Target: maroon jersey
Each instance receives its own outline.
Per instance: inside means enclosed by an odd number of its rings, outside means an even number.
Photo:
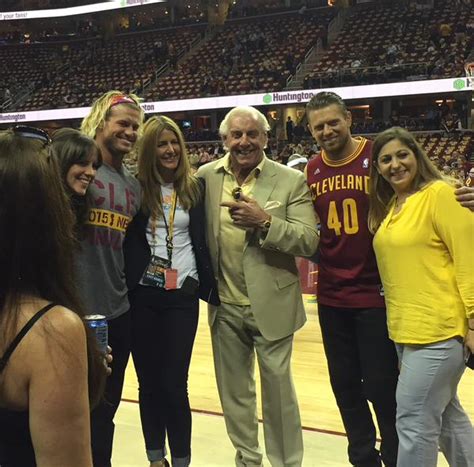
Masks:
[[[355,152],[341,161],[331,161],[323,151],[307,164],[307,180],[311,191],[314,208],[320,220],[321,226],[320,251],[318,282],[318,302],[328,306],[357,308],[384,307],[383,293],[372,244],[372,236],[368,229],[367,223],[369,202],[368,197],[372,142],[360,137],[360,142]]]

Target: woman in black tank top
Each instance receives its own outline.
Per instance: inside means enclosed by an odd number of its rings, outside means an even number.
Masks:
[[[91,467],[89,415],[90,405],[96,403],[100,397],[105,375],[105,368],[94,337],[85,326],[80,316],[82,308],[74,286],[73,268],[74,238],[74,217],[63,189],[57,164],[50,154],[50,140],[47,134],[37,129],[26,126],[0,132],[0,284],[0,432],[0,466],[5,467],[30,467],[40,463],[44,465],[64,465],[70,467]]]
[[[0,407],[0,465],[5,467],[14,466],[31,466],[36,464],[32,442],[29,429],[29,410],[20,411],[5,409]],[[11,356],[23,338],[37,321],[48,311],[56,305],[51,303],[41,309],[27,322],[8,347],[0,360],[0,378],[3,371],[7,365]]]

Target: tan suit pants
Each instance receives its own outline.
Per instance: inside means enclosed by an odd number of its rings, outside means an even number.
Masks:
[[[255,383],[255,353],[258,361],[261,380],[263,422],[266,454],[273,467],[298,467],[302,466],[303,444],[300,414],[290,369],[293,335],[274,341],[268,341],[259,332],[250,306],[242,306],[223,303],[217,309],[216,318],[211,328],[212,343],[217,384],[228,434],[236,450],[236,467],[260,467],[262,463],[262,452],[258,443],[258,425]]]

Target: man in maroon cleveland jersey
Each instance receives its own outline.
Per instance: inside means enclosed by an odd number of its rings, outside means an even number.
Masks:
[[[388,336],[383,292],[372,245],[372,237],[367,228],[368,200],[368,187],[372,143],[366,139],[351,137],[351,115],[342,99],[333,92],[320,92],[309,101],[306,111],[310,132],[322,149],[320,154],[308,163],[306,172],[315,210],[321,223],[321,229],[318,286],[318,307],[320,323],[331,383],[349,441],[348,451],[350,463],[358,467],[380,467],[382,459],[386,467],[396,467],[398,440],[395,425],[396,407],[395,394],[398,375],[398,363],[394,345]],[[376,448],[376,430],[367,401],[372,402],[382,438],[380,454]]]

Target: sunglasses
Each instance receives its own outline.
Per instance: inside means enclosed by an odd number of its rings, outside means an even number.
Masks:
[[[47,132],[39,128],[30,126],[21,125],[17,125],[12,128],[12,130],[15,134],[22,137],[35,139],[39,140],[43,142],[44,146],[48,146],[53,142]]]
[[[235,187],[232,191],[232,196],[237,202],[240,198],[242,193],[242,189],[239,185],[239,187]]]

